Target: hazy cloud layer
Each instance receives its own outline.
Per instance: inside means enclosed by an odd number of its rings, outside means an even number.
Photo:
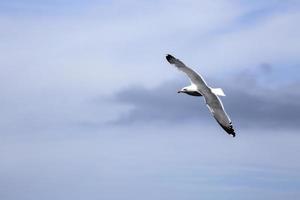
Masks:
[[[22,139],[18,138],[13,140],[0,141],[0,157],[1,161],[0,172],[0,195],[1,199],[17,200],[21,199],[28,200],[37,199],[51,200],[55,199],[59,200],[70,199],[80,200],[88,198],[92,200],[101,199],[119,200],[140,199],[150,200],[163,198],[165,199],[180,200],[184,199],[195,200],[201,197],[205,199],[274,199],[278,200],[285,199],[293,200],[299,198],[299,175],[300,164],[297,160],[299,149],[299,134],[286,133],[283,138],[281,131],[276,130],[269,133],[259,135],[254,132],[247,132],[234,139],[222,133],[218,133],[205,127],[199,130],[199,127],[186,124],[175,124],[171,126],[133,126],[129,128],[118,128],[102,129],[95,132],[84,131],[80,136],[74,134],[65,136],[36,137],[28,134]]]

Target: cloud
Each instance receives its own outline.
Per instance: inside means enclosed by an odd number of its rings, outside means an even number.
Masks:
[[[299,82],[293,82],[287,85],[276,86],[275,88],[265,86],[263,80],[266,77],[272,72],[272,67],[268,64],[262,64],[256,71],[246,70],[231,77],[221,80],[215,80],[208,78],[213,83],[217,83],[219,87],[223,88],[227,96],[222,98],[226,110],[232,119],[235,126],[255,129],[260,127],[271,128],[294,129],[299,128],[300,120],[300,94],[299,90],[295,89]],[[200,124],[214,121],[209,119],[210,115],[206,107],[202,97],[192,97],[176,93],[176,90],[188,84],[175,80],[165,83],[153,88],[147,88],[139,86],[130,87],[121,91],[114,96],[116,102],[122,104],[131,105],[132,109],[126,114],[119,118],[118,123],[140,122],[145,123],[150,123],[156,121],[163,121],[171,123],[190,122],[197,120]]]
[[[182,95],[178,96],[177,91],[181,88],[176,80],[171,82],[167,82],[157,87],[150,89],[144,87],[138,86],[129,87],[121,91],[114,96],[116,103],[127,104],[132,106],[131,111],[124,116],[122,116],[119,122],[128,123],[128,122],[141,121],[151,122],[152,121],[168,121],[172,122],[174,120],[178,122],[193,119],[199,118],[199,112],[204,111],[201,107],[201,103],[202,99],[198,98],[188,98]]]
[[[299,57],[296,55],[300,48],[297,36],[296,35],[300,33],[300,29],[294,26],[300,18],[299,11],[298,13],[299,7],[295,6],[295,8],[283,11],[275,12],[268,16],[259,20],[255,21],[255,23],[238,26],[238,28],[220,35],[212,40],[208,40],[206,48],[200,47],[197,53],[201,58],[201,63],[205,66],[210,66],[216,71],[219,69],[236,69],[242,66],[254,66],[265,61],[276,64],[291,63],[299,63]],[[216,58],[217,59],[212,59],[212,55]]]

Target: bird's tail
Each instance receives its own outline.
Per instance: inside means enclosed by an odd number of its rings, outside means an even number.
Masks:
[[[224,92],[221,88],[211,88],[212,93],[216,94],[214,95],[222,96],[226,96]]]

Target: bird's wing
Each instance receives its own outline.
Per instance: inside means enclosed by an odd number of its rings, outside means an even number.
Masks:
[[[189,78],[192,84],[193,84],[199,87],[203,87],[203,85],[207,85],[206,84],[202,77],[197,73],[185,65],[183,62],[176,58],[171,55],[168,54],[166,57],[167,61],[171,64],[174,64],[176,67],[178,69],[186,74]]]
[[[218,96],[213,93],[212,91],[204,96],[207,106],[214,117],[219,124],[226,132],[234,137],[235,137],[235,133],[233,128],[232,123],[225,110],[221,101]]]

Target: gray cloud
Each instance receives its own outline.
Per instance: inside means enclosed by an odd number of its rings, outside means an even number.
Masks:
[[[279,87],[273,88],[260,84],[260,81],[272,71],[272,66],[267,66],[268,74],[264,65],[257,70],[244,72],[235,75],[231,81],[230,77],[224,80],[213,80],[208,78],[209,82],[215,83],[219,86],[223,88],[227,96],[222,98],[225,108],[236,126],[252,128],[262,127],[291,128],[298,128],[300,123],[300,93],[296,88],[297,82]],[[117,123],[140,122],[167,121],[174,122],[190,121],[199,120],[207,122],[213,122],[202,98],[200,97],[192,97],[185,95],[178,95],[175,90],[189,84],[174,80],[160,85],[151,89],[136,86],[122,90],[115,96],[115,100],[119,103],[134,106],[127,114],[120,117]]]
[[[118,121],[120,123],[126,122],[145,121],[159,121],[163,120],[172,121],[183,121],[188,120],[195,119],[199,118],[199,113],[205,112],[205,114],[208,114],[203,106],[201,106],[201,102],[204,103],[202,99],[198,98],[190,98],[184,95],[178,95],[176,91],[182,87],[175,81],[173,82],[167,82],[155,88],[151,89],[147,89],[143,87],[138,86],[134,86],[126,89],[116,94],[115,99],[118,103],[128,104],[133,106],[130,112],[121,117]]]

